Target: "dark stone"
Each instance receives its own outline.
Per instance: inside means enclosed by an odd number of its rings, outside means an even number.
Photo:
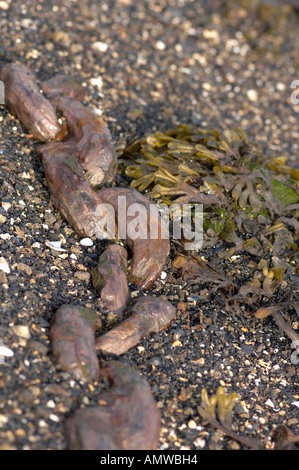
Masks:
[[[67,97],[62,97],[56,100],[57,109],[66,118],[69,134],[68,140],[76,145],[76,153],[78,160],[82,166],[86,178],[92,187],[99,187],[105,183],[110,184],[114,181],[117,168],[117,157],[112,142],[112,138],[109,130],[103,120],[99,118],[96,114],[86,107],[80,101]]]
[[[5,103],[10,112],[20,119],[20,120],[29,133],[33,135],[38,140],[42,142],[49,140],[60,140],[66,135],[66,129],[60,125],[54,108],[50,101],[41,93],[34,74],[25,65],[13,63],[4,65],[0,72],[0,80],[4,81],[5,91]]]
[[[99,190],[98,193],[101,200],[106,203],[112,205],[117,216],[118,236],[119,240],[124,238],[132,253],[132,258],[130,280],[140,288],[145,290],[150,288],[159,276],[163,268],[170,249],[169,237],[161,238],[166,229],[164,222],[157,213],[157,210],[150,209],[157,209],[157,206],[136,190],[131,188],[118,188],[114,187]],[[130,224],[135,219],[136,215],[128,215],[128,208],[134,204],[138,204],[139,208],[144,210],[144,214],[138,214],[138,220],[141,216],[142,221],[139,225],[139,235],[136,235],[130,231]],[[157,228],[157,236],[151,238],[150,228],[151,224]],[[120,203],[120,197],[123,198],[124,204]]]
[[[41,87],[42,91],[46,94],[49,99],[54,98],[58,96],[67,96],[74,99],[81,101],[85,98],[85,91],[84,87],[68,76],[63,74],[57,74],[49,79],[41,82]]]
[[[97,316],[90,310],[83,307],[72,305],[62,305],[56,312],[53,321],[50,334],[52,342],[52,350],[54,358],[61,368],[61,369],[70,373],[78,379],[82,379],[92,381],[96,381],[99,377],[99,363],[95,349],[94,334],[97,324]]]
[[[124,247],[116,244],[110,244],[105,250],[100,257],[97,265],[92,272],[93,285],[101,294],[101,298],[106,308],[115,314],[118,318],[122,318],[124,313],[126,310],[129,297],[129,291],[127,277],[127,252]]]
[[[158,445],[160,430],[160,414],[148,383],[134,368],[119,361],[110,361],[101,368],[101,375],[105,376],[111,384],[110,388],[98,396],[99,407],[80,408],[67,418],[65,425],[69,450],[156,450]]]
[[[85,177],[83,170],[76,157],[76,147],[68,142],[54,142],[39,146],[36,151],[41,159],[48,186],[54,206],[60,211],[63,216],[77,233],[81,237],[91,237],[95,236],[100,239],[110,238],[114,238],[114,231],[110,235],[106,231],[105,227],[106,213],[101,204],[99,196],[90,186]]]
[[[96,349],[100,350],[105,353],[110,353],[120,355],[137,345],[143,337],[147,336],[153,333],[157,333],[166,328],[174,320],[176,312],[175,308],[166,300],[150,296],[145,296],[137,299],[130,309],[130,315],[127,319],[111,330],[96,339]]]

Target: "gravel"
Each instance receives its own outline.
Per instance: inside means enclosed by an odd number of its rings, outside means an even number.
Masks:
[[[113,135],[114,143],[168,128],[182,122],[223,129],[239,125],[264,148],[265,154],[288,155],[291,165],[298,166],[298,103],[293,102],[291,83],[298,78],[298,17],[294,11],[282,15],[273,7],[263,20],[257,9],[236,1],[164,0],[65,1],[23,0],[21,4],[7,0],[0,2],[1,41],[0,62],[20,61],[30,66],[43,80],[59,72],[69,74],[87,88],[85,103],[103,115]],[[82,406],[95,405],[100,390],[108,386],[103,382],[85,384],[58,369],[52,356],[49,336],[51,319],[58,308],[67,303],[82,305],[95,311],[105,321],[109,319],[92,284],[90,273],[105,245],[97,241],[82,245],[78,236],[52,207],[41,166],[35,151],[37,142],[27,137],[20,123],[0,105],[0,341],[13,352],[13,356],[3,358],[0,367],[0,449],[37,450],[62,450],[66,448],[64,424],[70,413]],[[298,370],[294,351],[288,338],[279,331],[270,317],[261,321],[228,312],[217,294],[207,304],[200,300],[199,293],[210,285],[182,283],[176,280],[172,270],[170,256],[162,276],[148,293],[169,299],[178,308],[177,320],[165,331],[142,340],[139,345],[122,356],[122,360],[138,369],[148,380],[161,412],[162,422],[159,450],[246,449],[243,445],[203,422],[198,412],[203,387],[212,395],[221,384],[228,393],[237,392],[240,398],[233,415],[233,428],[236,433],[255,438],[262,449],[274,449],[273,432],[283,424],[298,434]],[[222,261],[226,269],[234,269],[238,275],[245,271],[248,259]],[[64,251],[54,250],[47,242],[60,242]],[[291,325],[298,330],[298,318],[294,317]],[[132,298],[138,294],[131,285]]]

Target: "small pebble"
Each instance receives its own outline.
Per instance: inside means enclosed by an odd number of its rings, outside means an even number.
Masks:
[[[206,443],[206,441],[205,440],[201,438],[197,438],[194,442],[194,446],[198,448],[203,449],[205,447]]]
[[[95,41],[91,46],[95,51],[104,52],[106,52],[108,48],[108,44],[104,42],[99,41]]]
[[[0,414],[0,426],[7,423],[8,421],[8,419],[6,415],[2,414]]]
[[[197,427],[197,425],[195,421],[194,420],[190,420],[188,423],[188,427],[191,429],[196,429]]]
[[[8,262],[3,258],[5,257],[0,257],[0,271],[2,271],[6,273],[10,273],[11,272],[10,269]]]
[[[93,246],[93,242],[90,238],[86,237],[86,238],[81,239],[80,243],[81,245],[86,247]]]
[[[1,2],[0,0],[0,9],[4,10],[8,10],[10,5],[10,2],[2,0]]]
[[[162,362],[161,363],[161,358],[157,356],[154,356],[150,358],[148,362],[149,362],[149,364],[156,366],[160,366]]]
[[[53,400],[49,400],[46,404],[47,407],[51,408],[55,408],[55,406],[56,406],[54,401]]]
[[[161,50],[165,50],[166,46],[164,42],[160,40],[159,39],[156,43],[156,49]]]
[[[97,89],[101,89],[103,84],[102,78],[100,77],[95,77],[90,79],[90,84],[93,86],[99,88]]]
[[[15,334],[17,336],[24,339],[29,339],[31,335],[30,332],[29,327],[26,325],[13,325],[11,328],[12,330]]]
[[[77,279],[84,281],[89,281],[91,276],[92,275],[88,272],[82,271],[76,271],[74,275]]]
[[[247,91],[247,96],[249,100],[254,102],[257,101],[258,97],[258,95],[256,91],[257,90],[251,89]]]

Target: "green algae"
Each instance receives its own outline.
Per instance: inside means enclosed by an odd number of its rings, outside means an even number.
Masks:
[[[236,297],[249,305],[257,304],[261,299],[270,298],[284,282],[293,283],[293,279],[298,276],[298,265],[292,261],[285,269],[284,258],[295,259],[298,248],[299,230],[299,170],[288,166],[286,156],[266,156],[263,150],[249,138],[242,128],[227,129],[222,132],[216,129],[205,129],[185,124],[181,124],[164,132],[157,132],[140,139],[136,139],[121,150],[122,164],[120,169],[129,178],[131,187],[135,188],[159,204],[190,204],[195,207],[197,203],[203,204],[203,241],[202,250],[211,246],[218,247],[217,252],[220,259],[229,258],[237,254],[251,255],[255,260],[266,259],[268,263],[268,273],[261,277],[258,268],[253,269],[252,275],[240,289]],[[188,279],[206,279],[193,264],[188,273]],[[180,251],[188,260],[189,253],[184,252],[181,244]]]
[[[291,187],[287,184],[283,182],[282,182],[275,178],[271,178],[271,185],[273,193],[274,196],[279,199],[280,202],[285,206],[298,203],[299,201],[299,194]],[[293,179],[288,181],[292,183],[294,183]]]
[[[299,202],[298,170],[287,166],[285,157],[266,157],[261,149],[249,139],[242,128],[227,129],[222,132],[215,129],[203,129],[182,123],[163,133],[159,131],[141,139],[136,139],[122,150],[122,170],[130,179],[130,185],[157,202],[168,204],[200,203],[204,204],[204,230],[219,236],[220,240],[226,240],[234,233],[244,237],[244,244],[247,238],[255,238],[264,249],[269,249],[261,238],[261,233],[265,228],[267,236],[276,233],[270,229],[276,226],[276,221],[282,216],[290,220],[298,216],[298,208],[290,206]],[[288,239],[295,241],[298,234],[298,227],[284,223],[284,227],[288,232]],[[273,240],[269,241],[273,246]],[[206,233],[206,238],[210,236]]]

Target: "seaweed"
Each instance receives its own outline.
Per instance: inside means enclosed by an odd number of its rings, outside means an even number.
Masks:
[[[217,419],[223,424],[229,427],[232,425],[232,415],[233,409],[235,405],[239,399],[236,393],[226,394],[226,393],[223,387],[219,386],[216,393],[209,397],[206,389],[202,389],[202,402],[200,406],[198,406],[198,412],[203,419],[206,420],[210,418]]]
[[[186,203],[204,203],[204,228],[207,236],[219,236],[221,240],[230,242],[233,234],[246,232],[248,239],[253,239],[255,244],[264,248],[265,243],[261,242],[260,236],[264,229],[271,244],[275,243],[276,222],[279,217],[283,216],[289,220],[298,218],[299,187],[298,178],[299,170],[287,166],[284,158],[266,157],[258,146],[249,140],[241,128],[226,130],[221,133],[214,129],[207,130],[182,124],[163,133],[159,132],[135,141],[122,150],[123,170],[131,180],[130,185],[156,201],[170,205],[174,202],[181,204]],[[284,222],[281,228],[288,230],[288,237],[297,250],[295,241],[298,236],[298,224],[293,231]],[[250,248],[245,238],[243,250]],[[234,254],[231,249],[228,254]]]
[[[227,394],[225,390],[222,386],[219,386],[215,394],[214,394],[209,397],[207,390],[204,388],[201,393],[202,402],[197,408],[199,414],[204,422],[209,424],[216,428],[220,429],[223,433],[246,446],[253,449],[258,450],[259,446],[257,441],[249,436],[238,435],[232,428],[232,422],[233,410],[239,399],[238,395],[234,392]]]
[[[249,255],[252,260],[250,276],[242,283],[232,296],[232,282],[225,283],[230,297],[226,304],[231,306],[242,302],[257,310],[259,302],[263,301],[264,307],[271,298],[287,282],[290,287],[298,281],[298,266],[296,262],[298,251],[299,227],[299,170],[288,165],[286,156],[267,155],[240,127],[221,131],[214,129],[206,129],[186,124],[180,124],[163,132],[158,132],[132,141],[122,148],[120,169],[129,178],[131,187],[135,188],[157,203],[169,206],[173,204],[190,204],[194,209],[198,203],[203,205],[203,245],[191,253],[186,251],[180,240],[175,240],[175,255],[185,256],[188,261],[184,269],[182,263],[178,271],[190,282],[192,278],[196,281],[200,280],[209,281],[222,288],[221,276],[214,275],[214,279],[208,271],[203,275],[205,268],[194,261],[190,262],[190,256],[199,255],[201,251],[212,246],[220,259],[230,261],[232,256],[241,255],[247,259]],[[261,259],[266,261],[267,272],[258,266]],[[233,273],[226,276],[235,284]]]

